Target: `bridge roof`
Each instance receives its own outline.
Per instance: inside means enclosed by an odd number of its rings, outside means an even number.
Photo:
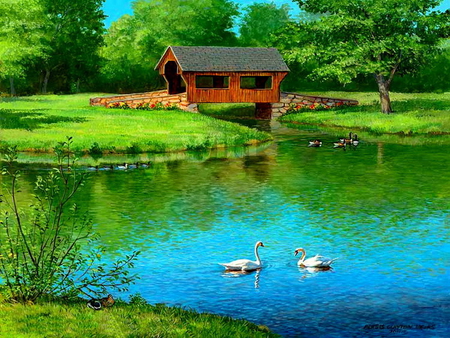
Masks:
[[[164,58],[169,49],[171,49],[182,71],[187,72],[246,72],[250,71],[265,72],[289,72],[289,68],[276,48],[231,47],[217,47],[205,46],[201,47],[181,46],[169,46],[166,50],[156,66],[155,69],[159,68],[160,64]]]

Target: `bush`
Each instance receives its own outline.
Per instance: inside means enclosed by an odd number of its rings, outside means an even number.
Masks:
[[[7,166],[3,168],[2,175],[11,179],[5,186],[8,196],[0,195],[1,208],[0,233],[0,280],[2,284],[1,292],[6,299],[23,303],[32,302],[45,297],[58,297],[77,298],[81,293],[90,297],[102,295],[110,289],[123,290],[136,279],[136,275],[129,275],[128,270],[133,267],[133,262],[139,252],[134,252],[108,266],[100,261],[104,249],[96,243],[98,239],[92,229],[92,223],[87,213],[80,210],[79,206],[70,201],[83,184],[86,174],[78,174],[73,168],[76,161],[71,150],[72,138],[68,137],[66,142],[60,142],[55,149],[58,160],[58,166],[45,176],[39,176],[36,181],[33,202],[28,209],[22,210],[18,206],[24,203],[19,200],[20,186],[20,171],[14,168],[14,163],[17,158],[17,148],[11,147],[6,149],[5,159]],[[86,250],[86,246],[96,249]]]

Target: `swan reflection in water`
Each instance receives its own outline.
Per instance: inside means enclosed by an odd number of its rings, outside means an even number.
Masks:
[[[254,274],[255,276],[255,281],[254,283],[255,289],[259,288],[260,274],[262,269],[260,268],[252,271],[246,271],[238,270],[240,271],[225,270],[222,274],[223,277],[232,278],[236,278],[241,277],[245,275],[250,275]]]
[[[333,269],[330,265],[330,267],[303,267],[299,266],[299,271],[303,274],[301,278],[302,279],[310,278],[312,277],[316,277],[321,273],[328,272],[332,273]]]

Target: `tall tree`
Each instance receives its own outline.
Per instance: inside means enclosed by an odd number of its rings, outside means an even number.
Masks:
[[[275,33],[288,22],[290,21],[289,6],[284,4],[279,7],[273,2],[268,3],[255,3],[245,7],[239,31],[240,36],[239,37],[240,43],[244,46],[263,47],[267,47],[271,46],[271,34]]]
[[[372,74],[377,84],[383,113],[392,113],[392,108],[389,93],[391,84],[395,75],[415,72],[438,52],[441,39],[449,36],[449,11],[444,13],[432,10],[442,1],[436,0],[295,0],[302,10],[316,14],[325,14],[317,20],[310,22],[302,22],[297,25],[291,25],[288,31],[281,35],[278,42],[283,48],[287,59],[306,62],[312,59],[317,60],[318,66],[311,76],[325,79],[336,78],[342,83],[348,83],[360,75]]]
[[[14,83],[14,79],[20,77],[24,76],[28,65],[38,57],[43,55],[44,49],[42,42],[43,35],[42,30],[44,25],[43,10],[39,0],[0,0],[0,79],[8,78],[12,95],[16,94]]]
[[[98,50],[103,41],[104,26],[103,21],[105,16],[102,10],[103,0],[40,0],[43,5],[45,14],[47,21],[45,28],[46,40],[46,54],[42,61],[43,82],[42,87],[42,92],[46,94],[48,84],[50,77],[53,72],[59,72],[60,77],[64,77],[70,81],[77,81],[88,73],[98,60]]]

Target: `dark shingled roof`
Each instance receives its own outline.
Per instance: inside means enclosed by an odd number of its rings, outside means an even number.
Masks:
[[[204,72],[227,71],[239,72],[252,71],[266,71],[271,72],[276,71],[288,73],[289,69],[280,54],[276,48],[261,48],[239,47],[199,47],[177,46],[170,46],[175,56],[178,61],[182,71]],[[157,68],[160,62],[158,62]]]

